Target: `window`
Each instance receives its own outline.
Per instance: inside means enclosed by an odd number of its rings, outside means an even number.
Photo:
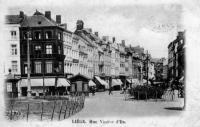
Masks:
[[[35,73],[41,73],[41,62],[35,62]]]
[[[24,74],[27,74],[28,66],[27,68],[27,63],[25,61],[24,66]]]
[[[12,61],[12,72],[17,72],[18,71],[17,68],[17,61]]]
[[[61,54],[61,46],[58,46],[58,54]]]
[[[11,47],[11,55],[17,55],[17,45],[16,44],[12,44]]]
[[[16,31],[11,31],[11,38],[14,39],[16,38]]]
[[[41,39],[41,32],[37,31],[35,32],[34,33],[34,39]]]
[[[59,62],[59,72],[63,71],[62,70],[62,62]]]
[[[59,31],[58,35],[58,39],[61,40],[61,33]]]
[[[28,36],[27,32],[23,32],[23,39],[27,39],[28,37]]]
[[[46,54],[52,54],[52,45],[46,45]]]
[[[51,39],[52,37],[52,32],[51,31],[47,31],[46,33],[45,31],[45,38],[47,39]]]
[[[36,45],[35,48],[35,54],[41,54],[41,46],[40,45]]]
[[[46,73],[52,73],[52,61],[48,61],[47,63],[46,61]]]

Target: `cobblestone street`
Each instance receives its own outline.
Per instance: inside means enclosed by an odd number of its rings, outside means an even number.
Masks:
[[[105,117],[117,117],[121,118],[128,117],[157,116],[175,116],[179,115],[183,112],[179,110],[170,110],[164,108],[175,107],[182,107],[183,105],[183,99],[176,99],[173,101],[162,101],[158,100],[157,102],[154,100],[143,101],[131,100],[125,101],[124,96],[124,94],[120,94],[120,92],[119,91],[115,91],[114,90],[113,95],[108,95],[108,91],[104,92],[99,92],[94,96],[90,95],[90,97],[87,97],[85,101],[85,106],[83,110],[75,115],[71,117],[71,119],[78,118],[86,118]]]

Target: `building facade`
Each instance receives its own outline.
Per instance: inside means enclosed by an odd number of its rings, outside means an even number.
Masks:
[[[55,87],[57,87],[59,82],[57,77],[64,77],[64,63],[65,57],[63,49],[63,32],[66,30],[61,27],[60,28],[61,22],[61,16],[59,15],[56,16],[56,21],[54,21],[51,17],[51,11],[46,11],[44,15],[40,12],[36,10],[36,12],[31,16],[26,16],[21,24],[20,31],[20,48],[21,72],[21,76],[22,78],[20,88],[21,86],[21,90],[22,96],[26,96],[27,94],[27,79],[26,79],[28,71],[28,66],[27,53],[31,54],[30,55],[30,64],[31,86],[31,90],[33,95],[42,94],[42,91],[49,92],[53,92],[55,95]],[[29,51],[27,50],[29,45]]]
[[[20,25],[24,18],[24,13],[22,12],[21,11],[19,15],[8,15],[6,16],[5,31],[6,36],[7,40],[7,43],[6,43],[9,50],[6,50],[9,52],[5,54],[9,55],[7,56],[7,60],[4,64],[4,70],[6,74],[8,74],[8,70],[11,69],[12,74],[17,75],[20,77],[21,76],[20,57],[20,30],[19,32]]]

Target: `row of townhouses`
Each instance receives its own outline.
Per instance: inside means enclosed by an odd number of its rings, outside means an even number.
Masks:
[[[168,80],[171,81],[178,80],[182,80],[184,79],[185,71],[185,31],[180,31],[182,32],[178,32],[178,34],[175,40],[171,42],[168,46]]]
[[[107,36],[100,37],[98,32],[93,32],[91,28],[84,28],[84,22],[81,20],[77,20],[76,25],[76,29],[74,32],[67,30],[67,24],[61,22],[61,15],[56,15],[56,20],[53,19],[50,11],[45,11],[44,14],[36,10],[35,14],[28,16],[21,11],[18,15],[6,15],[6,32],[8,36],[8,44],[10,49],[8,51],[9,57],[5,63],[4,70],[7,70],[11,69],[12,74],[21,79],[17,82],[18,96],[27,96],[27,72],[30,71],[32,94],[41,93],[44,87],[46,92],[55,90],[55,87],[60,87],[67,86],[64,84],[70,84],[69,82],[64,80],[72,76],[80,74],[85,76],[92,80],[96,83],[98,88],[102,87],[106,88],[117,85],[126,85],[132,83],[140,83],[143,79],[143,61],[145,56],[143,47],[138,46],[134,47],[130,45],[126,47],[125,40],[117,43],[115,37],[111,39]],[[154,73],[154,69],[153,65],[149,64],[149,77],[153,78]],[[30,55],[30,70],[28,70],[27,55]]]

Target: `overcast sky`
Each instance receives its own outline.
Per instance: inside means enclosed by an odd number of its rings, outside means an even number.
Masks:
[[[92,28],[92,31],[98,31],[100,36],[106,35],[110,36],[110,40],[115,35],[117,42],[121,42],[123,38],[128,46],[130,43],[133,47],[139,45],[145,48],[145,50],[149,50],[153,58],[167,57],[168,51],[167,47],[169,43],[175,39],[178,31],[183,29],[181,23],[182,6],[175,4],[156,4],[152,5],[148,4],[123,4],[113,5],[112,3],[108,4],[90,4],[86,4],[82,2],[70,2],[57,5],[52,3],[37,5],[39,4],[28,6],[30,5],[26,5],[14,6],[9,8],[9,14],[18,14],[21,10],[28,15],[32,15],[36,10],[43,12],[51,10],[52,16],[55,20],[55,15],[59,14],[62,15],[62,23],[66,22],[69,30],[74,31],[76,27],[76,23],[77,19],[82,19],[84,22],[84,28]]]

